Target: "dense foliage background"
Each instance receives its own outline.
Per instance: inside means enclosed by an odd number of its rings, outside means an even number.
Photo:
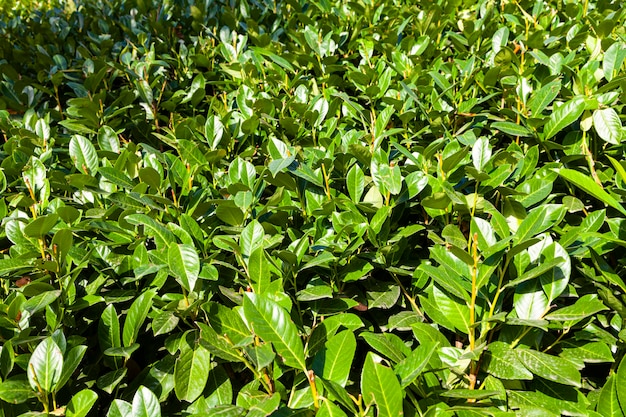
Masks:
[[[625,11],[620,1],[367,1],[172,0],[14,1],[0,5],[0,220],[0,378],[0,415],[225,416],[622,416],[626,410],[625,320],[626,172],[621,115],[624,103]]]

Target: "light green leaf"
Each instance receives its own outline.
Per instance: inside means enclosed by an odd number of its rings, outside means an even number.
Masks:
[[[514,380],[529,380],[533,379],[533,375],[520,361],[515,351],[507,343],[496,341],[489,344],[487,351],[484,354],[484,370],[488,373],[498,378]]]
[[[582,114],[585,109],[585,99],[582,97],[574,97],[574,98],[554,110],[544,128],[543,135],[543,139],[547,140],[553,137],[563,129],[576,121]]]
[[[57,389],[62,388],[70,379],[78,367],[84,356],[87,350],[87,346],[83,345],[79,345],[72,348],[67,352],[65,356],[62,370],[61,375],[57,384]]]
[[[605,383],[600,392],[597,403],[596,411],[605,417],[623,417],[624,413],[621,408],[618,396],[617,381],[618,378],[616,374],[611,374],[608,378]]]
[[[125,347],[129,347],[134,344],[141,328],[152,306],[152,300],[156,294],[156,289],[150,289],[139,295],[131,305],[128,311],[124,324],[122,336],[123,344]]]
[[[167,247],[176,241],[175,235],[161,223],[144,214],[132,214],[125,217],[124,219],[131,224],[139,226],[142,226],[149,231],[148,236],[154,237],[157,248],[162,248]]]
[[[271,279],[271,271],[269,262],[267,258],[263,247],[258,247],[252,252],[248,261],[248,268],[249,276],[254,292],[258,294],[263,294],[268,290]]]
[[[107,417],[127,417],[132,416],[132,405],[126,401],[118,399],[114,399],[111,405],[107,414]]]
[[[624,60],[626,57],[626,49],[624,43],[618,41],[614,41],[608,48],[605,52],[602,63],[602,69],[605,77],[607,81],[611,81],[621,68]]]
[[[8,258],[6,259],[0,259],[0,276],[5,275],[16,270],[24,268],[33,268],[33,263],[32,259],[14,258],[16,259]]]
[[[47,234],[55,225],[57,221],[59,216],[56,214],[49,214],[51,215],[40,216],[24,227],[24,233],[26,236],[39,238]]]
[[[132,189],[136,185],[126,174],[115,168],[111,167],[101,167],[98,171],[102,177],[111,183],[124,188],[128,189]]]
[[[563,384],[577,387],[581,387],[581,376],[575,365],[567,360],[544,353],[529,349],[516,349],[515,351],[523,365],[530,371],[539,376],[548,380]]]
[[[402,413],[403,391],[395,374],[390,368],[381,364],[379,358],[372,353],[368,351],[361,375],[361,388],[363,397],[365,404],[370,404],[375,403],[378,410],[378,417],[399,417]]]
[[[571,169],[563,168],[558,171],[559,175],[578,188],[611,207],[615,208],[623,214],[626,215],[626,209],[614,198],[604,190],[588,176],[585,175],[578,171],[576,171]]]
[[[58,289],[53,291],[46,291],[31,298],[26,301],[22,306],[22,312],[28,312],[30,316],[34,316],[33,315],[58,299],[61,293]]]
[[[549,302],[545,294],[535,281],[526,281],[516,286],[513,303],[518,318],[523,319],[537,320],[542,318],[548,309],[549,307]]]
[[[532,133],[525,127],[515,123],[509,122],[494,122],[490,126],[512,136],[521,137],[531,137]]]
[[[598,298],[597,294],[587,294],[577,300],[573,305],[561,308],[545,316],[545,320],[558,321],[568,321],[572,320],[577,321],[590,316],[594,315],[599,312],[608,309]]]
[[[616,145],[621,142],[622,134],[622,124],[619,116],[613,108],[607,108],[603,109],[598,109],[593,112],[593,125],[599,137],[608,143]]]
[[[467,304],[457,299],[447,295],[445,292],[435,285],[433,288],[433,293],[434,301],[441,313],[448,318],[455,328],[468,335],[470,326],[469,317],[470,313]]]
[[[348,417],[338,406],[334,404],[330,401],[324,397],[321,404],[319,409],[316,414],[316,417]]]
[[[160,405],[158,400],[154,393],[144,386],[140,386],[134,396],[130,416],[133,417],[161,417],[161,412]]]
[[[98,131],[97,141],[99,146],[101,150],[117,153],[120,153],[120,142],[117,134],[111,127],[107,126],[102,126]]]
[[[180,356],[177,358],[174,371],[175,389],[176,397],[180,400],[191,402],[198,398],[203,391],[207,382],[210,369],[210,353],[203,345],[195,342],[193,333],[188,333],[185,341],[182,342]]]
[[[559,94],[561,87],[561,82],[558,80],[549,83],[545,85],[533,94],[531,94],[531,97],[528,102],[528,107],[531,111],[532,117],[536,118],[540,118],[543,111],[557,96]]]
[[[104,310],[101,315],[98,324],[98,337],[100,348],[102,352],[110,348],[122,347],[121,346],[120,323],[115,308],[113,304],[109,304]],[[117,367],[121,366],[121,359],[115,358],[114,360]]]
[[[304,352],[302,342],[298,334],[297,328],[285,310],[275,302],[262,295],[251,293],[246,293],[243,302],[244,314],[253,331],[265,341],[272,343],[277,352],[283,359],[285,365],[300,369],[306,372],[306,364],[304,358]]]
[[[350,169],[347,174],[346,179],[346,183],[349,195],[353,202],[357,203],[361,201],[365,186],[365,177],[363,172],[357,162]]]
[[[35,397],[37,391],[30,386],[28,378],[25,374],[20,374],[9,378],[0,383],[0,399],[10,404],[19,404],[25,402],[29,399]]]
[[[151,326],[154,336],[168,333],[175,329],[179,322],[179,317],[170,311],[161,311],[154,316]]]
[[[403,360],[394,367],[396,374],[400,380],[402,388],[405,388],[414,382],[417,377],[421,374],[428,364],[433,355],[440,346],[438,342],[432,342],[428,343],[422,343],[416,348]]]
[[[30,384],[33,389],[37,390],[39,385],[43,391],[50,393],[55,390],[57,384],[60,378],[63,367],[63,355],[61,350],[50,336],[38,344],[29,361],[27,372]]]
[[[356,349],[356,338],[351,330],[345,330],[332,337],[325,343],[324,348],[317,353],[313,361],[312,368],[316,375],[322,376],[324,379],[333,381],[345,388],[346,383],[347,383]]]
[[[89,389],[83,389],[74,395],[68,404],[66,408],[66,417],[85,417],[89,412],[97,400],[98,396],[95,392]]]
[[[98,159],[96,151],[92,143],[86,138],[80,135],[73,135],[69,144],[69,152],[71,159],[72,159],[77,170],[84,174],[90,175],[94,176],[98,169]]]
[[[532,238],[538,234],[543,232],[559,221],[565,214],[566,208],[561,205],[553,204],[545,204],[533,209],[529,213],[519,226],[515,234],[514,241],[515,244],[520,244]]]
[[[172,274],[186,291],[191,292],[193,291],[200,271],[200,259],[194,247],[187,244],[172,244],[168,250],[168,256],[169,266]]]
[[[615,385],[617,392],[618,398],[623,410],[626,409],[626,360],[622,359],[615,375]]]

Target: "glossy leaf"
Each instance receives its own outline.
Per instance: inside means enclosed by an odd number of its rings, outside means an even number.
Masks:
[[[45,392],[52,392],[56,387],[59,380],[60,380],[64,362],[62,351],[52,338],[48,337],[39,343],[32,354],[28,363],[28,378],[31,386],[35,391],[39,387]]]
[[[200,271],[200,262],[199,257],[194,247],[187,244],[173,244],[169,246],[168,255],[169,266],[172,273],[185,290],[190,292],[193,291]]]
[[[92,175],[96,174],[98,167],[98,160],[96,151],[92,143],[86,138],[80,135],[73,135],[70,141],[69,148],[70,156],[72,159],[77,170],[83,174]]]
[[[203,391],[207,382],[210,369],[210,353],[201,344],[197,344],[188,336],[183,347],[181,347],[181,355],[177,358],[174,370],[175,392],[178,399],[189,402],[193,402]],[[193,345],[188,344],[189,340]]]
[[[271,342],[278,353],[286,365],[306,371],[306,364],[304,360],[304,351],[302,342],[298,335],[297,328],[285,310],[276,303],[265,296],[252,293],[246,293],[243,304],[244,314],[255,333],[267,342]]]
[[[84,389],[74,395],[68,404],[66,408],[66,417],[85,417],[89,412],[95,403],[99,396],[93,391],[89,389]]]
[[[402,404],[403,394],[400,384],[393,371],[379,362],[376,356],[369,352],[366,357],[361,378],[361,387],[363,398],[366,404],[375,404],[378,411],[378,416],[384,416],[388,417],[397,416],[402,414]]]
[[[605,191],[597,184],[593,180],[579,172],[569,169],[564,168],[559,170],[559,175],[561,176],[573,185],[609,206],[614,208],[626,215],[626,210],[618,201]]]
[[[543,136],[544,140],[550,139],[566,127],[575,122],[582,114],[585,109],[585,103],[583,97],[576,97],[571,100],[556,108],[552,113],[549,120],[544,127]]]
[[[574,365],[574,364],[566,360],[544,353],[528,349],[517,349],[516,352],[520,360],[528,370],[545,379],[563,384],[577,387],[581,387],[581,377],[579,372]]]

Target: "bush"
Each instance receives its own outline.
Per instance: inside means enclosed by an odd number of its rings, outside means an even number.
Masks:
[[[320,2],[97,0],[32,10],[25,6],[0,9],[0,127],[4,141],[0,157],[0,276],[3,282],[0,309],[0,396],[3,415],[208,416],[460,416],[556,415],[620,416],[626,408],[626,365],[622,365],[626,292],[624,273],[626,166],[623,162],[624,10],[620,2],[421,2]]]

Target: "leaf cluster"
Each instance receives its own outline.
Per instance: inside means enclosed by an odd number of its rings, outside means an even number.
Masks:
[[[452,1],[418,2],[240,1],[72,0],[65,4],[15,1],[0,9],[0,302],[0,413],[7,416],[65,415],[70,416],[410,416],[622,416],[626,411],[625,316],[626,176],[623,118],[626,46],[623,7],[614,1]]]

